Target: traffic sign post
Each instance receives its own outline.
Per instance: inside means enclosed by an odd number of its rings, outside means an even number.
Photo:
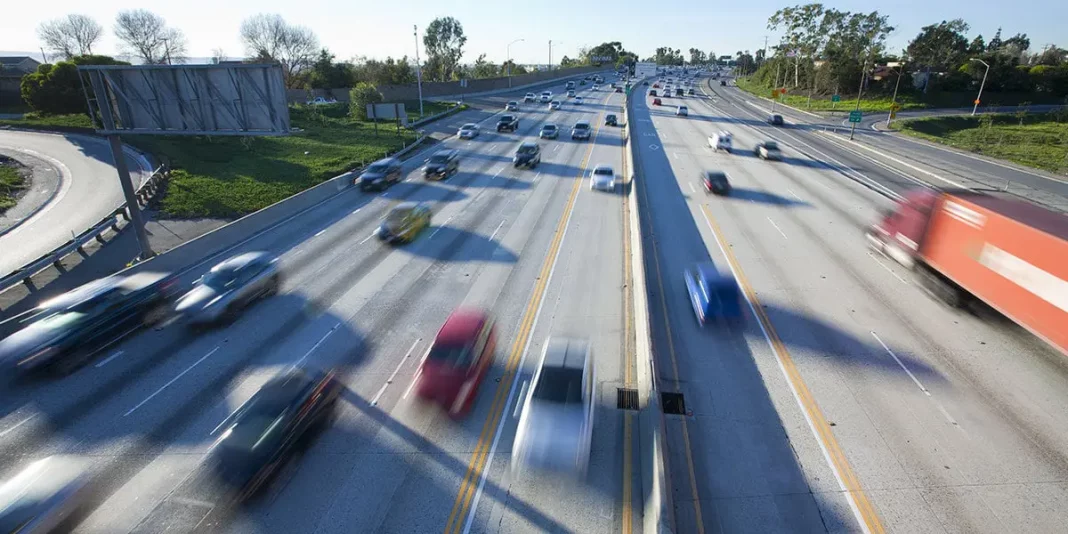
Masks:
[[[833,94],[831,98],[832,106],[832,110],[834,110],[836,106],[837,103],[841,101],[841,96],[837,94]]]

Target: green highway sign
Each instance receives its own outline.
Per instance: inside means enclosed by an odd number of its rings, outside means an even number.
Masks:
[[[862,112],[858,110],[850,111],[849,118],[849,122],[854,123],[858,123],[862,122],[862,116],[863,116]]]
[[[831,97],[831,101],[836,103],[841,101],[841,96],[836,94]]]

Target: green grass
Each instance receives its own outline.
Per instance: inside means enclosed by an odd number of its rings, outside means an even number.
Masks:
[[[24,119],[0,120],[0,125],[5,125],[28,128],[51,129],[92,129],[93,125],[88,115],[82,114],[58,115],[42,115],[35,112],[25,114]]]
[[[0,214],[16,204],[15,196],[17,192],[25,187],[24,180],[16,168],[13,165],[0,163]]]
[[[1014,114],[985,115],[989,123],[981,122],[981,117],[961,116],[916,119],[898,122],[895,126],[903,133],[979,154],[1007,160],[1023,165],[1062,174],[1068,174],[1068,118],[1063,114],[1030,114],[1024,117],[1023,126]]]
[[[428,101],[424,100],[423,105],[423,115],[419,113],[420,106],[418,100],[413,101],[408,101],[404,102],[406,113],[410,122],[418,121],[422,118],[446,111],[456,106],[456,102],[446,102]],[[466,104],[462,107],[466,108]]]

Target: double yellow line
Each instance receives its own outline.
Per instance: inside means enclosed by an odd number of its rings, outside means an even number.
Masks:
[[[444,532],[448,534],[458,534],[463,531],[467,516],[483,472],[502,417],[517,369],[528,340],[532,332],[537,312],[544,296],[552,269],[559,252],[566,228],[585,174],[585,169],[588,164],[601,125],[603,113],[599,113],[588,147],[579,167],[579,171],[541,269],[522,319],[506,365],[505,372],[496,391],[490,411],[481,432],[448,518]],[[611,92],[602,103],[606,103],[611,97]]]
[[[633,183],[627,165],[627,143],[624,143],[622,151],[622,164],[623,187],[627,194],[623,198],[622,212],[624,275],[623,307],[624,319],[624,348],[623,353],[624,387],[633,387],[633,367],[636,357],[631,349],[634,330],[633,303],[632,292],[634,287],[630,241],[631,230],[630,221],[629,196],[634,194]],[[622,502],[622,517],[621,530],[622,534],[630,534],[633,528],[632,521],[632,469],[633,453],[632,449],[633,421],[633,414],[624,410]],[[625,124],[629,137],[631,125]],[[627,118],[628,123],[630,119],[628,113]]]
[[[801,376],[789,352],[773,327],[771,322],[751,287],[730,247],[725,246],[726,242],[720,229],[707,205],[701,204],[707,222],[722,250],[731,266],[739,285],[750,303],[787,376],[788,380],[832,463],[834,469],[847,493],[847,497],[854,505],[863,529],[870,534],[884,534],[885,530],[878,515],[863,489],[857,476],[849,464],[826,419]]]

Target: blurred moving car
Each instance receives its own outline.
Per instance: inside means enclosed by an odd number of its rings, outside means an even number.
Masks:
[[[716,151],[723,150],[729,153],[732,151],[732,135],[726,131],[721,131],[708,137],[708,143],[711,148]]]
[[[720,83],[721,86],[727,86],[727,81],[725,80],[721,80]]]
[[[614,88],[614,92],[617,93],[623,93],[623,88],[618,86]]]
[[[678,86],[675,90],[675,96],[679,97],[683,97],[684,95],[684,89]]]
[[[557,139],[559,134],[559,128],[554,124],[544,124],[541,129],[539,133],[539,138],[544,139]]]
[[[518,102],[514,101],[510,101],[506,103],[505,108],[506,111],[518,111],[519,107]],[[531,93],[531,101],[533,101],[533,96]]]
[[[549,91],[543,91],[540,95],[540,102],[543,103],[549,103],[552,99],[553,92]]]
[[[711,193],[719,195],[729,195],[731,188],[728,177],[723,171],[702,171],[700,174],[700,181],[707,193]]]
[[[143,272],[130,275],[115,275],[91,282],[45,302],[33,310],[21,321],[25,326],[0,341],[0,365],[22,372],[50,368],[62,374],[73,372],[98,352],[144,326],[154,325],[164,320],[170,313],[170,303],[177,290],[177,279],[168,273]]]
[[[657,91],[654,89],[650,89],[648,92],[648,96],[656,97],[657,95]]]
[[[679,107],[678,105],[675,114],[677,116],[688,116],[688,107],[686,106],[680,105]]]
[[[461,139],[471,139],[479,135],[479,126],[474,123],[468,123],[463,125],[459,128],[458,135]]]
[[[567,96],[568,98],[572,98],[576,96],[576,91],[572,89],[567,91]]]
[[[741,292],[736,280],[731,276],[721,275],[711,263],[699,263],[687,269],[684,273],[684,277],[689,297],[699,323],[704,326],[709,320],[722,319],[730,321],[739,319],[742,315],[741,298]]]
[[[604,124],[607,126],[618,126],[618,120],[616,114],[605,114]]]
[[[611,192],[615,190],[615,180],[614,171],[609,165],[597,165],[590,174],[590,190],[599,190]]]
[[[554,100],[549,103],[549,109],[552,110],[556,110],[560,109],[561,105],[562,104],[558,101]]]
[[[592,129],[588,121],[583,120],[577,122],[573,127],[571,133],[571,140],[586,140],[590,139],[592,133]]]
[[[784,125],[784,120],[782,116],[778,114],[774,114],[768,117],[768,123],[776,126],[780,126]]]
[[[377,238],[388,243],[411,242],[424,229],[429,226],[432,217],[430,207],[424,202],[403,202],[394,206],[385,216],[376,231]]]
[[[594,91],[598,91],[600,87],[598,83],[597,85],[596,83],[592,85],[591,90]]]
[[[549,338],[524,400],[513,446],[512,469],[518,471],[528,467],[570,471],[585,477],[588,466],[594,421],[595,373],[588,340]]]
[[[513,165],[515,169],[523,166],[533,169],[541,162],[541,153],[539,144],[531,142],[524,142],[519,145],[513,157]]]
[[[466,414],[472,405],[480,385],[494,359],[497,337],[493,320],[485,311],[458,309],[451,314],[438,332],[430,349],[417,372],[415,391],[419,398],[439,403],[453,417]]]
[[[269,380],[248,400],[216,427],[211,435],[220,435],[207,454],[206,465],[233,494],[237,501],[243,501],[253,496],[285,462],[312,430],[328,422],[343,388],[334,371],[307,370],[295,368],[286,371]]]
[[[658,106],[662,105],[662,102],[660,98],[654,98],[652,103],[653,103],[654,106]]]
[[[362,191],[376,190],[381,191],[402,180],[402,165],[400,159],[389,157],[380,160],[368,166],[359,176],[356,180]]]
[[[458,172],[458,167],[460,152],[454,149],[444,149],[436,152],[424,161],[423,173],[424,179],[446,179]]]
[[[194,287],[176,301],[175,312],[188,324],[208,324],[235,319],[239,311],[259,298],[276,294],[280,288],[281,276],[276,257],[266,252],[248,252],[225,260],[216,265],[207,273],[194,282]]]
[[[0,485],[0,532],[24,534],[53,532],[85,504],[89,495],[91,477],[89,460],[71,455],[57,455],[35,461],[8,481]]]
[[[531,103],[535,102],[536,97],[534,93],[526,93],[524,97],[524,102]]]
[[[694,89],[691,87],[687,89],[687,94],[688,96],[692,96],[696,95]]]
[[[755,147],[754,152],[757,157],[767,160],[781,160],[782,158],[781,150],[775,141],[766,141],[758,143]]]

